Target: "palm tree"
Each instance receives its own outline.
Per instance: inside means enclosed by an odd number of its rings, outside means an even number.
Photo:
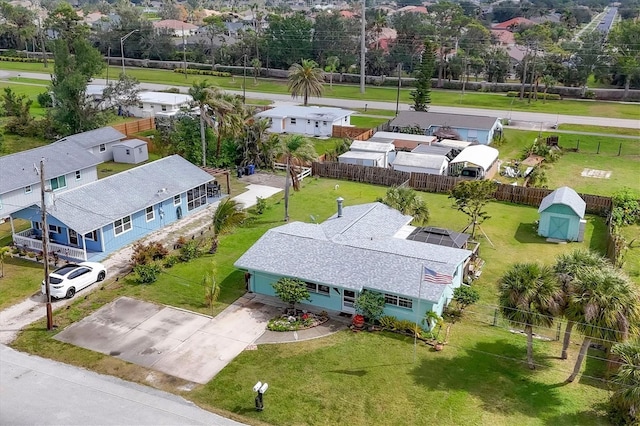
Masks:
[[[312,60],[302,60],[302,64],[294,64],[290,67],[288,77],[288,88],[294,98],[301,96],[303,97],[303,105],[307,107],[309,96],[321,97],[323,90],[324,73],[322,69],[318,68],[318,64]]]
[[[225,126],[226,115],[234,110],[234,96],[225,93],[221,91],[217,91],[207,100],[207,104],[213,111],[216,117],[216,131],[217,135],[216,152],[216,158],[220,158],[221,141]]]
[[[205,122],[212,126],[211,120],[207,115],[207,106],[212,98],[216,97],[220,92],[221,90],[209,84],[207,80],[195,81],[192,86],[188,91],[189,95],[193,98],[193,102],[198,106],[200,118],[200,131],[202,150],[202,165],[206,167],[206,145]]]
[[[640,342],[636,341],[621,343],[614,345],[611,352],[619,357],[621,363],[612,380],[618,387],[610,398],[610,410],[613,409],[619,420],[625,424],[637,424],[637,420],[640,415]]]
[[[3,246],[5,247],[0,247],[0,278],[5,276],[4,275],[4,263],[6,255],[8,254],[10,250],[9,247]]]
[[[423,226],[428,222],[429,216],[429,211],[427,206],[423,199],[413,189],[405,187],[393,187],[388,189],[384,197],[378,200],[384,204],[399,211],[403,214],[413,216],[413,223],[418,226]]]
[[[340,62],[338,57],[336,56],[331,56],[327,58],[326,63],[325,72],[329,73],[330,85],[330,89],[332,89],[332,85],[333,73],[335,73],[338,67]]]
[[[283,157],[286,165],[285,188],[285,208],[284,221],[289,221],[289,188],[291,184],[296,192],[299,190],[298,171],[298,165],[315,160],[317,158],[317,154],[311,141],[301,135],[291,135],[281,140],[281,142],[276,152],[277,155]]]
[[[242,223],[246,217],[246,213],[240,209],[240,205],[237,201],[227,198],[220,202],[213,216],[213,235],[210,253],[213,254],[217,251],[218,243],[218,236],[223,233]]]
[[[629,333],[634,332],[640,319],[640,307],[638,293],[634,286],[627,277],[620,272],[611,268],[586,268],[580,272],[576,281],[576,289],[567,309],[567,315],[575,319],[577,328],[584,334],[584,339],[572,373],[567,380],[568,383],[574,381],[580,370],[585,356],[593,339],[609,342],[621,342],[627,339]]]
[[[251,66],[253,67],[254,81],[254,85],[258,85],[258,77],[260,74],[261,69],[262,65],[261,61],[257,58],[253,58],[251,61]]]
[[[533,357],[533,326],[543,326],[548,327],[552,325],[554,317],[559,308],[561,291],[552,268],[536,263],[514,263],[500,279],[499,284],[500,288],[499,301],[501,313],[512,325],[519,327],[523,326],[527,336],[527,361],[530,369],[535,369]]]
[[[545,86],[543,94],[543,103],[546,103],[547,97],[547,92],[549,88],[553,88],[557,82],[553,76],[548,74],[545,74],[542,78],[542,82]]]
[[[574,286],[574,280],[578,277],[580,272],[586,267],[604,268],[608,266],[609,262],[602,256],[592,251],[584,249],[576,249],[571,252],[562,254],[557,257],[554,269],[557,275],[562,291],[563,298],[559,314],[567,319],[567,323],[564,336],[561,359],[567,359],[567,352],[571,337],[572,330],[575,322],[567,313],[570,301],[575,291]]]

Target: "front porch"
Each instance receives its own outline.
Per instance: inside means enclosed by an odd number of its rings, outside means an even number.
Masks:
[[[105,253],[93,251],[51,242],[49,240],[48,245],[48,252],[53,256],[67,260],[74,261],[96,261],[104,257]],[[40,235],[32,228],[12,234],[14,246],[20,249],[37,253],[43,253],[43,243]]]

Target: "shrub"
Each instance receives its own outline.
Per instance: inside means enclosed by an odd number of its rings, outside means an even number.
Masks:
[[[37,101],[40,105],[41,107],[45,108],[49,108],[53,106],[53,101],[51,96],[49,92],[43,92],[37,95]]]
[[[364,316],[368,321],[376,321],[381,317],[384,311],[384,307],[385,303],[384,296],[380,293],[368,290],[364,290],[356,299],[354,305],[356,312]]]
[[[397,329],[396,328],[397,319],[395,317],[391,316],[383,316],[378,319],[379,323],[383,328],[391,330]]]
[[[184,245],[180,249],[180,253],[179,257],[181,261],[187,262],[198,257],[202,256],[203,252],[202,247],[201,249],[200,241],[196,240],[190,240]]]
[[[180,68],[180,69],[176,68],[173,72],[180,73],[184,73],[188,74],[201,75],[206,75],[218,77],[231,77],[231,73],[227,72],[213,71],[209,70],[191,69],[187,69],[185,70]]]
[[[152,263],[148,264],[139,264],[135,266],[133,270],[136,275],[136,282],[144,284],[147,284],[155,282],[161,272],[161,267],[156,263]]]
[[[257,196],[259,197],[256,197],[256,203],[255,210],[256,208],[256,213],[260,215],[263,214],[267,207],[267,202],[265,198],[261,197]]]
[[[175,255],[170,255],[172,256],[168,256],[164,259],[163,266],[166,268],[170,268],[180,261],[179,257]]]
[[[152,242],[148,244],[136,243],[133,247],[133,252],[131,260],[133,266],[149,264],[154,261],[161,260],[168,255],[168,250],[159,242]]]
[[[545,96],[544,92],[538,92],[537,95],[537,99],[556,100],[561,100],[561,95],[552,93],[547,93]],[[508,97],[518,97],[520,96],[520,92],[516,91],[508,91],[506,95]],[[524,94],[524,98],[528,98],[533,95],[534,96],[536,96],[536,94],[529,91],[525,91]]]
[[[17,62],[30,63],[34,63],[41,62],[41,59],[35,58],[24,58],[18,57],[4,56],[0,56],[0,61],[9,62]]]
[[[638,195],[631,189],[627,187],[615,192],[612,198],[613,209],[611,215],[611,220],[614,226],[619,226],[630,225],[640,221],[640,205],[638,201]]]

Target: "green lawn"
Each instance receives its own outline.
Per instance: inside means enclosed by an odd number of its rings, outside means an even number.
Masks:
[[[509,98],[502,94],[468,92],[462,97],[458,91],[433,90],[431,96],[433,105],[444,105],[509,110],[592,116],[640,119],[640,109],[636,105],[608,102],[587,102],[572,100],[553,101],[545,103],[538,101],[530,103],[513,98]],[[243,77],[220,77],[189,75],[185,79],[184,75],[167,70],[132,68],[127,68],[127,74],[136,77],[141,81],[178,86],[190,86],[194,81],[206,79],[224,89],[242,90]],[[366,87],[366,94],[361,94],[358,85],[348,85],[334,84],[332,90],[325,86],[324,97],[362,100],[364,105],[368,100],[395,102],[398,90],[394,87]],[[247,79],[246,90],[251,91],[285,94],[289,93],[286,82],[269,79],[259,79],[257,86],[252,79]],[[40,63],[20,63],[2,62],[0,69],[32,71],[33,72],[51,72],[51,65],[46,69]],[[410,94],[412,88],[402,88],[399,99],[405,103],[411,103]],[[120,71],[120,67],[110,67],[110,75],[117,76]],[[105,72],[99,77],[107,77]]]
[[[589,125],[567,124],[561,124],[557,127],[561,130],[587,132],[606,134],[612,134],[634,136],[640,138],[640,129],[622,128],[611,127],[603,126]]]
[[[367,116],[351,115],[351,124],[356,127],[363,128],[374,128],[381,124],[388,122],[391,118],[387,118],[371,117]]]
[[[4,277],[0,277],[0,311],[1,311],[39,292],[41,283],[44,278],[44,274],[42,264],[37,262],[21,258],[14,258],[6,255],[4,262]]]

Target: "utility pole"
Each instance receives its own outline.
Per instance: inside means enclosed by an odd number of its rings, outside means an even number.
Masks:
[[[531,103],[531,99],[533,95],[533,89],[534,81],[536,78],[536,60],[538,47],[537,49],[537,42],[534,46],[534,54],[532,68],[533,66],[531,81],[529,89],[529,94],[528,101],[529,105]]]
[[[183,48],[183,68],[185,79],[186,81],[187,77],[187,72],[186,53],[186,42],[185,37],[184,28],[182,28]]]
[[[523,100],[524,96],[524,89],[526,82],[527,69],[528,61],[527,62],[528,54],[528,44],[525,51],[525,55],[523,59],[524,62],[523,67],[523,71],[521,88],[520,93],[520,100]]]
[[[41,228],[42,238],[42,245],[44,268],[44,277],[46,293],[46,306],[47,326],[47,330],[53,330],[53,324],[51,300],[49,277],[48,241],[47,211],[46,207],[45,192],[44,165],[44,158],[42,158],[40,162],[39,174],[40,176],[41,200],[42,224]]]
[[[246,76],[247,58],[247,54],[244,54],[243,61],[243,104],[247,103],[246,102]]]
[[[109,85],[109,74],[110,58],[111,48],[112,47],[108,46],[108,56],[107,60],[106,79],[106,84]]]
[[[360,60],[361,64],[360,69],[360,93],[363,94],[365,93],[365,65],[366,57],[365,52],[366,48],[365,37],[365,26],[366,22],[365,17],[366,4],[366,0],[362,0],[361,25],[361,51]]]
[[[122,73],[124,76],[125,72],[125,61],[123,45],[124,47],[124,41],[128,38],[134,33],[139,31],[138,29],[134,29],[128,33],[124,36],[120,38],[121,56]]]
[[[402,64],[398,63],[397,69],[398,73],[397,93],[396,102],[396,108],[395,115],[397,116],[399,112],[399,102],[401,83],[401,76]]]

